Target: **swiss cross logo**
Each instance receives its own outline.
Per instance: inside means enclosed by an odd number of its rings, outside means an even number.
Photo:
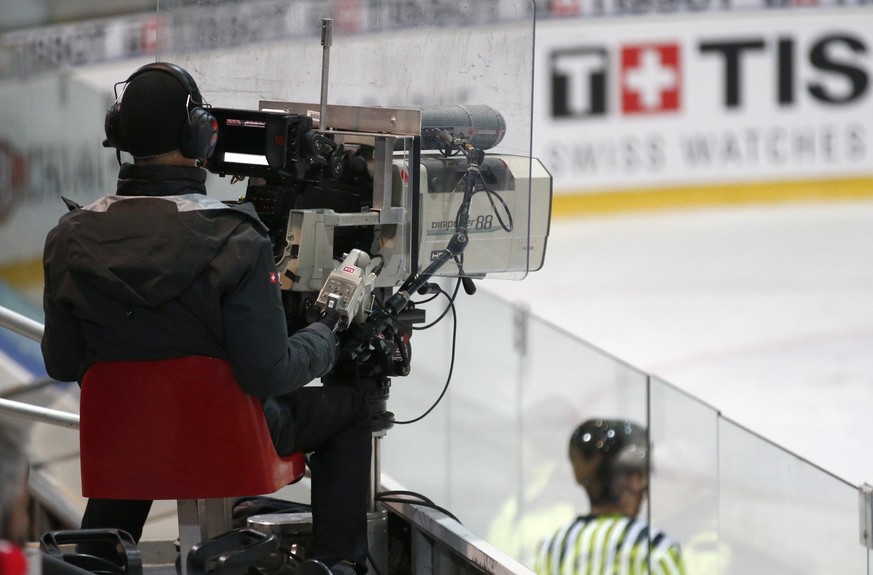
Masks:
[[[675,44],[625,46],[621,52],[621,100],[623,114],[641,114],[674,111],[678,110],[680,105],[681,71],[679,59],[679,47]]]
[[[604,116],[612,111],[615,95],[619,96],[617,110],[624,115],[634,115],[673,112],[681,110],[681,87],[682,83],[681,48],[675,42],[619,45],[616,50],[593,46],[585,46],[555,50],[551,54],[551,111],[554,118],[580,118]]]
[[[269,280],[271,284],[277,284],[278,282],[278,273],[276,272],[271,272],[269,275]]]

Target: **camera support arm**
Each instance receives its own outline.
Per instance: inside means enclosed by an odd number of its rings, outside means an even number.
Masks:
[[[460,259],[469,242],[467,226],[472,198],[476,191],[476,179],[481,177],[480,170],[484,157],[484,151],[472,146],[463,138],[454,138],[445,131],[441,131],[447,147],[450,145],[461,152],[467,159],[466,177],[464,195],[456,216],[454,232],[447,245],[431,263],[422,271],[409,277],[385,303],[382,309],[371,321],[373,337],[377,337],[388,332],[394,331],[392,326],[396,318],[407,306],[413,293],[426,284],[441,267],[451,259],[458,261],[459,271],[464,274]],[[366,354],[372,342],[363,342],[355,351],[354,356]]]
[[[476,178],[480,177],[480,168],[484,158],[484,151],[473,147],[463,139],[453,139],[452,144],[458,148],[467,159],[466,179],[464,194],[455,219],[455,230],[447,245],[433,261],[421,272],[408,278],[391,298],[385,303],[385,311],[392,315],[399,313],[405,308],[412,294],[428,282],[437,271],[451,259],[459,259],[469,242],[467,226],[472,198],[476,191]],[[459,261],[459,269],[463,274],[463,269]],[[447,133],[443,131],[446,136],[450,138]]]

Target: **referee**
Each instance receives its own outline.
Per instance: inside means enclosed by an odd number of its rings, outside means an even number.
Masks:
[[[539,575],[685,575],[679,544],[662,532],[650,529],[646,523],[637,519],[648,485],[646,432],[637,424],[624,420],[593,419],[583,423],[573,431],[569,444],[569,455],[576,481],[587,491],[591,505],[590,513],[579,517],[561,528],[543,542],[536,559],[535,570]]]

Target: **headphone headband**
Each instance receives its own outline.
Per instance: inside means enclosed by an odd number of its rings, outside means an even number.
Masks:
[[[202,96],[196,83],[192,76],[182,67],[172,63],[166,62],[154,62],[145,65],[133,72],[124,83],[129,84],[134,78],[148,71],[159,71],[169,74],[175,78],[191,96],[193,103],[200,105],[204,104]]]

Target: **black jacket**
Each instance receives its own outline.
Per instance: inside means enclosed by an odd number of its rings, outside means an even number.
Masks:
[[[49,376],[62,381],[80,380],[94,361],[169,358],[190,355],[204,355],[229,359],[239,384],[247,393],[263,398],[288,393],[327,372],[336,360],[337,339],[326,326],[317,322],[289,337],[268,233],[254,211],[241,207],[230,207],[205,195],[205,172],[199,168],[170,166],[146,167],[125,164],[120,171],[117,194],[65,214],[47,237],[44,255],[45,288],[44,293],[45,325],[42,349]]]

